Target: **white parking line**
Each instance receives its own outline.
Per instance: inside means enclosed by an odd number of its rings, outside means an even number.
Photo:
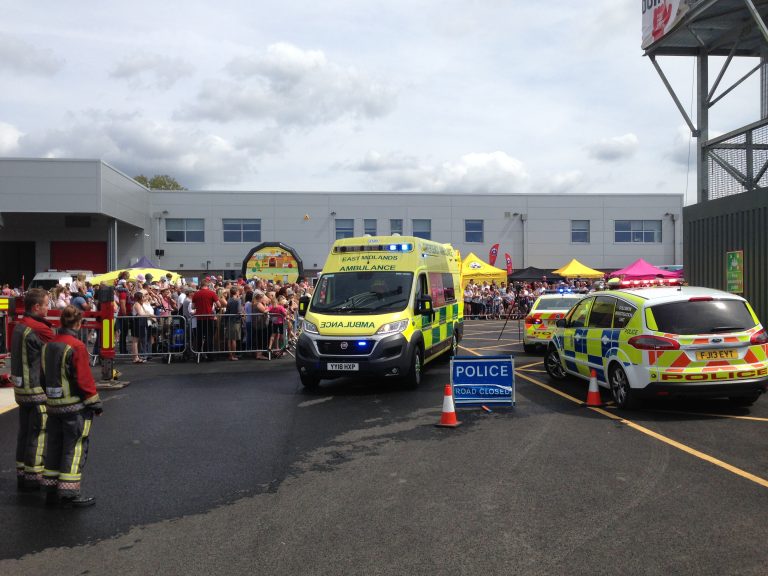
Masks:
[[[322,398],[306,401],[299,404],[298,405],[299,408],[303,408],[323,403],[329,401],[333,399],[333,397],[324,397],[326,398]]]

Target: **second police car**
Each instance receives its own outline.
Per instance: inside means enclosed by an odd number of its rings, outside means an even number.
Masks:
[[[583,298],[584,294],[579,294],[568,291],[552,290],[539,296],[524,320],[523,348],[526,353],[534,352],[538,346],[546,349],[556,329],[557,320],[564,318],[569,309]]]
[[[631,409],[642,396],[698,395],[728,398],[737,405],[751,405],[765,392],[768,381],[768,336],[748,302],[739,296],[709,288],[683,287],[616,290],[594,294],[582,300],[560,321],[545,356],[545,368],[551,379],[560,380],[571,374],[589,380],[592,369],[596,372],[598,384],[611,390],[614,400],[619,407]]]

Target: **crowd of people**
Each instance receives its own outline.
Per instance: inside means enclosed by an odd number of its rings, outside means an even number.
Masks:
[[[198,354],[203,361],[225,356],[230,360],[237,360],[247,354],[262,361],[279,358],[297,338],[299,318],[297,313],[299,297],[312,294],[312,285],[301,277],[294,283],[255,278],[227,280],[220,275],[205,276],[199,284],[174,281],[170,273],[159,278],[140,274],[133,278],[128,270],[120,273],[114,284],[115,346],[117,355],[130,356],[135,364],[145,363],[154,354],[176,353],[188,357]],[[49,291],[50,308],[62,310],[70,305],[83,312],[98,311],[97,293],[99,286],[92,286],[83,275],[66,286],[58,285]],[[89,329],[87,322],[81,330],[81,340],[92,343],[92,355],[98,356],[100,343],[96,330]],[[4,285],[3,289],[9,297],[20,293]]]
[[[585,293],[604,289],[605,285],[603,279],[592,281],[573,279],[554,281],[547,281],[544,277],[541,281],[507,283],[501,282],[498,286],[495,281],[478,283],[470,279],[464,290],[464,316],[468,319],[496,319],[505,318],[509,315],[523,315],[527,314],[538,296],[548,291],[560,290],[578,293]]]

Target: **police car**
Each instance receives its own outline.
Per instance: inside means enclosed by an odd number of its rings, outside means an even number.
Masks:
[[[728,398],[737,405],[747,406],[755,402],[768,386],[768,336],[748,302],[739,296],[717,290],[696,287],[658,288],[615,290],[595,294],[581,300],[558,324],[544,359],[546,371],[553,380],[562,380],[570,374],[588,380],[593,369],[596,373],[598,384],[610,389],[617,406],[631,409],[642,396],[697,395]]]
[[[550,291],[541,295],[534,303],[530,311],[524,320],[525,328],[523,336],[523,348],[526,353],[533,353],[538,346],[546,347],[549,343],[556,328],[556,321],[565,317],[570,308],[581,300],[585,295],[573,293],[569,291]]]

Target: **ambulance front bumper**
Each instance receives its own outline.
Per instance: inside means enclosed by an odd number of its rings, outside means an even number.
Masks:
[[[300,373],[326,379],[345,377],[353,377],[364,374],[391,377],[404,376],[409,371],[413,343],[409,343],[401,333],[387,336],[345,337],[332,337],[302,333],[296,346],[296,366]]]

